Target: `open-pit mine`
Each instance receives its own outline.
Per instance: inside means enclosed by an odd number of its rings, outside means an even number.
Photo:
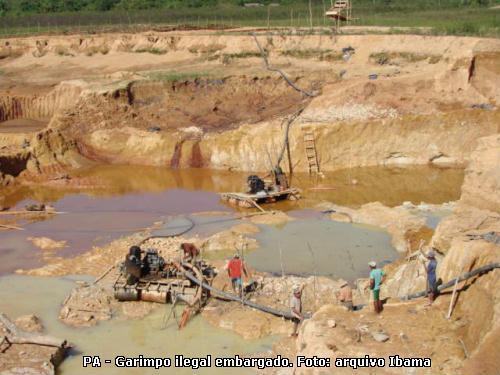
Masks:
[[[500,40],[487,38],[421,35],[356,35],[285,29],[187,30],[160,32],[51,35],[0,39],[0,374],[86,374],[193,373],[192,366],[174,368],[175,358],[241,358],[252,364],[281,357],[289,360],[293,367],[199,368],[196,373],[325,374],[435,374],[496,375],[500,366],[500,87]],[[114,366],[115,358],[140,358],[170,358],[173,367],[127,368]],[[351,366],[347,358],[357,358],[356,363],[385,362],[385,367]],[[330,368],[302,366],[315,358]],[[97,357],[102,361],[102,369],[91,368]],[[395,361],[405,366],[389,366]]]

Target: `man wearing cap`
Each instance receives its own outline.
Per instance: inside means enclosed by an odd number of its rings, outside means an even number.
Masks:
[[[385,279],[385,274],[383,270],[378,268],[376,263],[377,262],[373,261],[369,263],[370,270],[370,287],[373,291],[374,309],[377,314],[381,313],[383,308],[382,303],[380,299],[380,288]]]
[[[301,298],[302,294],[302,287],[299,285],[294,285],[292,291],[292,295],[290,301],[291,314],[293,316],[292,320],[294,324],[294,328],[293,332],[291,336],[296,338],[298,335],[298,329],[299,325],[303,320],[304,318],[302,314],[302,302]]]
[[[437,262],[435,258],[435,251],[432,249],[427,253],[426,258],[429,260],[426,266],[427,282],[427,290],[428,294],[429,302],[426,306],[431,306],[436,298],[438,292],[437,287],[437,279],[436,274]]]
[[[248,274],[244,262],[240,258],[239,254],[235,254],[233,258],[229,262],[227,266],[228,275],[231,280],[233,290],[236,294],[237,290],[241,299],[242,296],[243,285],[242,282],[242,274],[243,272],[247,278]]]
[[[341,286],[340,290],[337,294],[337,298],[340,303],[350,311],[353,311],[354,309],[353,303],[352,290],[348,282],[344,282]]]

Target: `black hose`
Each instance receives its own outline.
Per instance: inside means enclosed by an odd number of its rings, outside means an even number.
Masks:
[[[453,286],[457,283],[478,275],[481,275],[497,268],[500,268],[500,263],[494,263],[481,267],[469,272],[463,274],[457,278],[453,279],[446,283],[441,285],[437,288],[439,292],[440,291],[449,288]],[[421,292],[410,294],[406,296],[401,298],[401,300],[409,300],[417,298],[426,296],[428,292],[426,291],[421,291]]]
[[[267,313],[290,320],[296,318],[291,312],[285,311],[280,310],[265,306],[246,300],[226,292],[220,290],[213,287],[208,284],[197,279],[194,275],[187,271],[183,272],[187,278],[198,285],[209,291],[229,300],[241,303],[244,305],[248,306]],[[310,318],[310,314],[307,314],[306,318]]]
[[[140,246],[150,239],[159,238],[169,238],[178,237],[183,235],[190,231],[194,228],[195,224],[191,218],[187,217],[185,217],[186,220],[190,222],[189,227],[185,229],[180,232],[169,235],[157,235],[149,236],[140,241],[137,246]],[[184,226],[179,227],[184,229]]]

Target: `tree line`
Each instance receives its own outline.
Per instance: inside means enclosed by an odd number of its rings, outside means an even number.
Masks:
[[[166,8],[210,7],[220,5],[237,5],[242,6],[246,3],[261,3],[264,5],[271,3],[278,3],[283,5],[287,5],[295,3],[307,3],[310,1],[316,4],[330,3],[330,0],[218,0],[0,0],[0,16],[8,14],[18,15],[27,14],[90,11],[133,10],[143,9]],[[439,3],[440,6],[450,7],[473,6],[488,6],[498,4],[500,0],[383,0],[353,0],[354,6],[366,7],[371,5],[376,6],[383,6],[399,8],[406,8],[410,7],[415,9],[432,7]]]

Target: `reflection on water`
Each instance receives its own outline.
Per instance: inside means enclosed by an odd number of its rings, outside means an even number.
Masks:
[[[287,274],[304,275],[320,275],[349,280],[367,276],[369,261],[374,260],[379,263],[390,262],[398,258],[398,254],[392,246],[390,237],[386,232],[370,226],[336,222],[326,219],[305,219],[289,222],[282,228],[262,226],[261,231],[255,237],[259,240],[260,248],[248,254],[246,258],[250,265],[258,270],[279,274],[283,271]]]
[[[294,174],[292,184],[301,188],[306,199],[295,204],[283,205],[287,209],[310,204],[309,200],[328,200],[341,205],[354,206],[376,201],[391,206],[399,205],[405,201],[417,203],[424,202],[436,204],[458,200],[464,175],[463,169],[437,168],[426,166],[414,166],[405,168],[371,167],[351,169],[325,173],[325,178],[311,177],[306,174]],[[73,179],[80,182],[71,188],[34,185],[1,192],[4,196],[4,206],[11,207],[27,199],[43,202],[56,202],[65,196],[80,193],[96,197],[125,195],[133,193],[150,192],[160,193],[170,189],[217,192],[240,191],[245,187],[246,178],[250,173],[233,172],[201,169],[174,170],[158,167],[116,166],[105,165],[71,172]]]
[[[39,266],[41,251],[36,249],[27,238],[32,237],[47,237],[59,241],[67,241],[68,246],[56,252],[60,256],[71,256],[90,250],[92,246],[103,245],[123,236],[141,230],[152,225],[155,221],[164,219],[168,216],[211,210],[230,210],[219,203],[219,197],[215,194],[202,191],[196,192],[177,189],[159,192],[134,193],[112,197],[96,197],[80,194],[67,195],[53,204],[57,210],[66,213],[55,215],[48,220],[25,223],[25,231],[10,231],[1,233],[0,252],[0,274],[11,272],[19,268],[29,268]]]
[[[110,364],[98,370],[86,369],[82,367],[82,355],[99,355],[102,361],[106,359],[114,360],[115,356],[122,355],[127,356],[166,357],[173,358],[175,354],[196,357],[205,356],[209,354],[213,357],[241,355],[270,350],[273,339],[247,341],[229,331],[214,328],[197,316],[180,332],[173,322],[164,330],[164,316],[171,310],[169,305],[160,306],[148,317],[138,320],[124,320],[114,319],[109,322],[103,322],[94,328],[78,329],[69,328],[57,320],[61,303],[74,286],[74,282],[68,279],[40,278],[21,276],[7,276],[0,279],[0,310],[13,318],[26,314],[34,313],[40,317],[50,335],[66,339],[75,345],[79,353],[67,359],[58,371],[60,375],[77,375],[101,372],[107,374],[128,374],[165,373],[193,374],[193,369],[165,369],[159,370],[119,369]],[[209,369],[195,371],[203,374],[228,373],[235,373],[235,369],[220,370]],[[237,369],[238,374],[253,373]]]
[[[39,267],[41,251],[33,247],[26,237],[47,237],[60,241],[67,241],[68,247],[57,252],[61,256],[71,256],[88,250],[95,245],[102,245],[122,236],[135,232],[169,216],[206,211],[219,211],[234,212],[234,208],[222,204],[216,192],[242,190],[248,173],[238,173],[200,169],[176,170],[154,167],[101,166],[72,172],[71,187],[26,186],[3,191],[0,201],[4,206],[19,208],[34,201],[49,203],[65,213],[47,220],[21,223],[26,231],[0,231],[0,274],[10,273],[19,268]],[[271,207],[289,211],[299,216],[302,210],[312,207],[322,200],[332,201],[338,204],[355,206],[374,201],[380,201],[388,205],[397,205],[405,201],[439,203],[458,199],[464,171],[453,169],[439,169],[427,167],[397,168],[378,168],[360,168],[330,173],[323,179],[302,174],[293,176],[293,184],[302,189],[304,199],[296,202],[282,202]],[[308,215],[315,215],[310,210]]]

